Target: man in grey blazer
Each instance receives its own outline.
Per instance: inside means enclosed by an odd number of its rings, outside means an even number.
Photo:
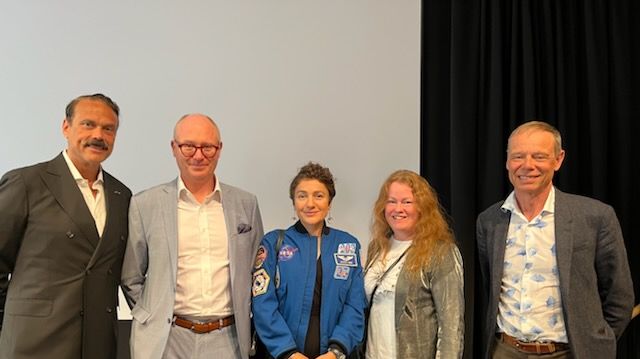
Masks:
[[[585,197],[564,193],[553,187],[552,180],[554,173],[561,168],[564,156],[559,132],[552,126],[543,122],[533,121],[524,124],[514,130],[509,138],[506,166],[514,190],[506,200],[493,205],[478,216],[477,223],[477,242],[483,286],[488,303],[484,341],[486,358],[528,358],[539,355],[549,358],[616,358],[616,341],[630,321],[634,297],[627,256],[619,223],[613,209],[604,203]]]
[[[247,358],[250,344],[250,310],[251,272],[256,251],[264,232],[256,196],[221,182],[215,172],[222,148],[219,129],[212,119],[200,114],[191,114],[182,117],[176,124],[171,145],[180,173],[178,178],[135,195],[131,202],[130,215],[130,236],[125,256],[122,277],[124,293],[132,309],[131,355],[133,359],[176,358]]]
[[[111,154],[119,122],[119,108],[112,100],[101,94],[76,97],[66,108],[66,116],[62,123],[62,131],[68,142],[67,149],[50,161],[10,171],[0,179],[0,312],[5,309],[0,334],[0,359],[60,358],[112,359],[116,357],[117,310],[117,291],[127,236],[127,215],[131,191],[101,168],[101,163]]]

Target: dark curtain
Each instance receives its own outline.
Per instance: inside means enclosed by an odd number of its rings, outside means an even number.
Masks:
[[[505,168],[507,137],[517,125],[535,118],[555,125],[562,134],[566,156],[563,166],[554,179],[555,185],[563,191],[594,197],[613,206],[621,222],[635,286],[636,303],[640,301],[640,220],[633,217],[633,209],[640,204],[640,152],[638,140],[640,119],[640,0],[584,0],[565,1],[557,0],[422,0],[422,49],[421,174],[427,178],[439,193],[443,205],[449,214],[465,261],[466,319],[465,358],[479,358],[483,344],[479,342],[485,299],[474,296],[480,283],[476,261],[475,222],[476,215],[493,203],[506,197],[511,190]],[[618,358],[640,358],[640,317],[632,321],[618,345]]]

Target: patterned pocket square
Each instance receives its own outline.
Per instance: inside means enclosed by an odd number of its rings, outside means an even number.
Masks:
[[[242,223],[238,225],[237,230],[238,234],[240,234],[248,232],[252,229],[251,225],[244,223]]]

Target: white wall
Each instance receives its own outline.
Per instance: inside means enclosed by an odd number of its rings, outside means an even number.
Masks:
[[[178,174],[169,146],[175,121],[187,112],[201,112],[212,116],[220,126],[224,148],[217,173],[222,180],[257,194],[266,230],[290,225],[293,212],[288,196],[288,184],[300,166],[313,159],[329,167],[337,178],[337,194],[332,207],[333,225],[356,235],[366,246],[371,208],[381,182],[392,171],[400,168],[419,169],[420,1],[396,0],[346,0],[132,1],[29,0],[0,2],[0,107],[3,116],[0,137],[0,172],[52,158],[66,146],[60,129],[66,103],[77,95],[103,91],[121,105],[121,123],[113,154],[104,167],[136,191],[173,179]]]

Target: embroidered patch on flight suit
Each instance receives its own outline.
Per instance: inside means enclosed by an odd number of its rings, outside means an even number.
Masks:
[[[350,271],[351,268],[346,266],[336,266],[334,274],[334,278],[336,279],[345,280],[348,278]]]
[[[354,243],[340,243],[338,247],[338,253],[343,254],[355,254],[356,252],[356,244]]]
[[[260,269],[254,273],[253,276],[252,295],[255,297],[263,294],[267,292],[268,285],[270,280],[268,273],[264,269]]]
[[[288,245],[283,245],[278,254],[278,260],[281,261],[287,261],[291,259],[295,254],[298,250],[298,248]]]
[[[336,265],[340,266],[357,267],[357,258],[355,254],[344,254],[334,253],[334,258]]]
[[[263,264],[266,259],[268,253],[265,247],[266,246],[260,245],[257,251],[257,252],[254,264],[254,269],[259,269]]]

